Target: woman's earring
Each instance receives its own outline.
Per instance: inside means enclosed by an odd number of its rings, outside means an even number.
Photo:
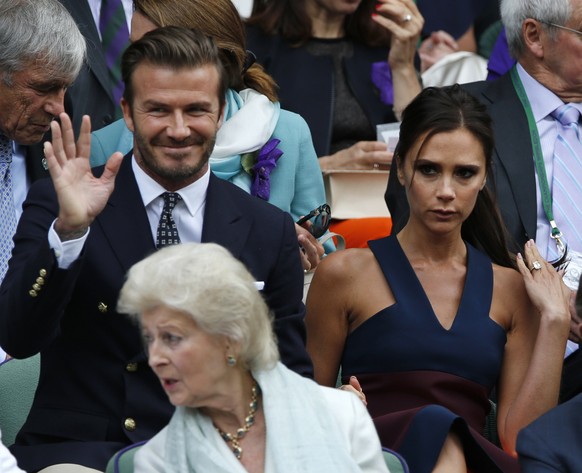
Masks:
[[[234,356],[230,355],[228,355],[227,358],[227,363],[229,367],[234,367],[236,364],[236,359]]]

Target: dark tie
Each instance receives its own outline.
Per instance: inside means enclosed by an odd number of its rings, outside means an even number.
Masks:
[[[11,171],[10,169],[12,160],[12,141],[0,134],[0,282],[2,281],[6,273],[13,246],[13,238],[16,228],[16,216],[13,192],[13,187]]]
[[[124,86],[121,77],[121,60],[122,54],[129,42],[129,33],[122,2],[121,0],[102,0],[100,15],[99,27],[102,39],[102,44],[112,84],[112,94],[115,101],[117,118],[121,117],[119,102],[123,93]]]
[[[182,241],[180,241],[179,233],[172,215],[173,210],[178,201],[182,199],[178,193],[166,192],[162,194],[164,200],[164,204],[160,218],[157,231],[156,246],[159,249],[163,247],[178,244]]]
[[[579,123],[580,111],[570,104],[564,104],[556,109],[551,115],[557,122],[558,135],[555,144],[554,152],[552,193],[554,217],[558,227],[571,248],[577,251],[582,252],[582,209],[582,145],[579,134]],[[548,256],[551,260],[557,257],[556,245],[550,243],[548,250]]]

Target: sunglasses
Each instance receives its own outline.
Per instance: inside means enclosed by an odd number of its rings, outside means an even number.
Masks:
[[[330,206],[326,203],[309,212],[308,214],[298,220],[296,223],[300,225],[312,219],[313,219],[309,228],[310,233],[316,238],[319,238],[325,234],[329,227],[331,219],[331,213]]]

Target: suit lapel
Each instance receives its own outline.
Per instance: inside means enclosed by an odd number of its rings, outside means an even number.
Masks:
[[[243,204],[237,195],[241,191],[232,184],[221,180],[211,173],[206,201],[201,242],[211,242],[219,244],[225,247],[237,258],[241,255],[248,238],[252,223],[245,215],[250,214],[241,208]]]
[[[115,183],[115,188],[106,206],[95,221],[99,226],[119,262],[126,272],[135,263],[154,251],[155,247],[147,215],[131,165],[132,152],[125,156]]]
[[[111,85],[104,54],[101,44],[101,40],[91,11],[89,6],[89,2],[77,0],[60,0],[73,17],[81,32],[86,39],[87,47],[87,62],[90,69],[113,102],[113,96],[111,92]]]
[[[488,87],[484,89],[483,96],[491,103],[489,110],[493,120],[497,155],[509,181],[522,223],[527,233],[533,237],[536,233],[537,223],[537,212],[534,163],[533,162],[533,153],[526,115],[511,82],[511,77],[507,74],[496,81],[492,81]],[[493,172],[498,175],[499,171]]]

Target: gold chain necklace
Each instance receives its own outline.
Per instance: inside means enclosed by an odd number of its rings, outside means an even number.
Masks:
[[[216,429],[225,442],[232,444],[232,451],[236,457],[236,458],[240,460],[243,452],[239,442],[246,434],[254,424],[255,420],[255,416],[258,406],[258,397],[261,391],[256,381],[255,380],[251,390],[251,401],[249,404],[249,411],[245,419],[245,423],[242,427],[238,428],[235,434],[228,433],[215,426]]]

